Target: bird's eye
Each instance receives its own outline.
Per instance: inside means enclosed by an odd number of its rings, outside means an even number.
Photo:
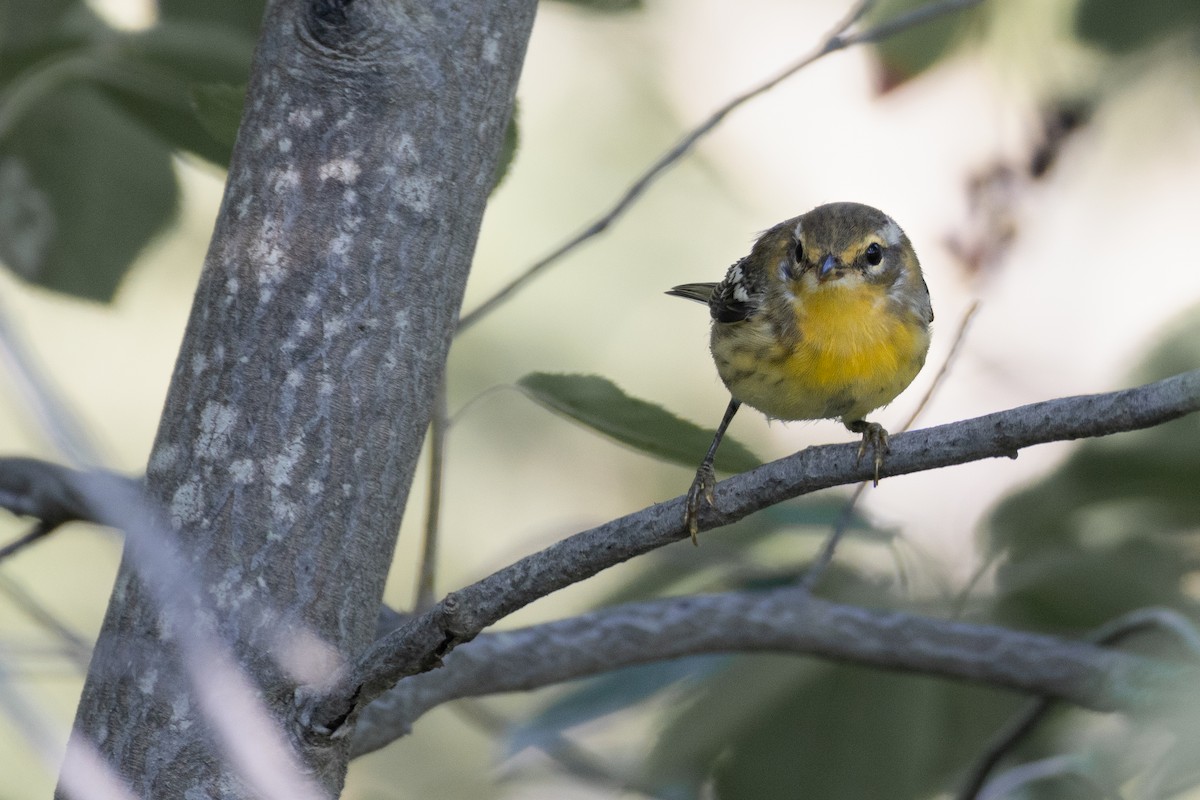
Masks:
[[[803,263],[804,255],[804,248],[802,243],[798,240],[797,240],[794,247],[794,258],[797,263]]]
[[[877,243],[872,243],[865,249],[865,258],[868,264],[875,267],[881,263],[883,256],[883,249],[881,245]]]

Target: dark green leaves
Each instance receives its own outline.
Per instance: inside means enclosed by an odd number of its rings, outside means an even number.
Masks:
[[[1200,36],[1200,4],[1192,0],[1141,0],[1135,3],[1128,0],[1082,0],[1076,11],[1076,29],[1081,38],[1115,52],[1124,53],[1153,44],[1165,37],[1175,35]]]
[[[26,279],[57,291],[97,300],[109,300],[130,263],[147,242],[172,219],[178,196],[167,145],[142,127],[135,124],[100,93],[84,86],[71,86],[42,98],[4,137],[0,158],[0,261]]]
[[[224,147],[231,149],[235,141],[241,119],[246,89],[245,85],[235,86],[227,84],[207,84],[194,87],[192,91],[192,103],[200,123],[212,138]]]
[[[206,0],[202,3],[198,3],[193,0],[158,0],[160,14],[164,20],[199,23],[210,25],[214,24],[254,39],[260,29],[265,7],[265,0]]]
[[[978,16],[978,8],[965,11],[944,14],[932,20],[915,25],[901,33],[887,38],[875,44],[873,49],[881,65],[886,86],[890,87],[916,76],[947,56],[962,39]],[[868,17],[868,26],[878,25],[898,18],[928,4],[928,0],[885,0],[874,5]]]
[[[253,44],[246,11],[238,11],[238,25],[204,16],[212,11],[172,14],[165,7],[163,22],[144,32],[113,30],[79,2],[0,1],[0,190],[0,262],[24,278],[49,289],[107,302],[136,256],[173,218],[178,194],[171,151],[185,151],[225,166],[231,150],[232,100],[209,93],[195,98],[197,86],[245,83]]]
[[[691,468],[697,467],[712,440],[714,430],[702,428],[678,417],[657,405],[629,396],[607,379],[597,376],[532,373],[519,380],[518,384],[530,397],[549,409],[631,447],[670,462]],[[759,465],[760,461],[744,446],[726,437],[717,453],[716,468],[725,473],[742,472]]]
[[[214,86],[223,87],[244,86],[247,80],[253,41],[247,36],[222,27],[193,23],[189,24],[163,23],[144,33],[129,36],[123,40],[121,58],[114,66],[114,78],[102,83],[101,88],[138,123],[151,131],[174,149],[190,153],[223,167],[228,165],[234,139],[226,135],[231,123],[228,117],[234,113],[240,121],[240,102],[232,109],[229,96],[215,120],[201,115],[196,100],[197,92],[212,91]],[[231,126],[236,131],[236,119]]]
[[[518,114],[519,104],[514,102],[512,114],[506,127],[504,139],[493,182],[493,191],[498,188],[507,176],[514,160],[519,146],[520,140],[518,122]]]
[[[663,791],[673,787],[678,797],[703,797],[701,787],[712,780],[717,796],[725,800],[786,800],[802,797],[842,800],[933,797],[953,784],[952,780],[988,740],[1014,702],[992,691],[964,687],[937,680],[785,656],[738,657],[727,670],[706,680],[674,705],[679,709],[645,762],[648,772],[642,781]]]

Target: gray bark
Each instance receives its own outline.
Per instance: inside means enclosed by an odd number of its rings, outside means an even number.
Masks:
[[[64,770],[85,762],[91,747],[139,797],[262,797],[263,786],[250,777],[257,754],[231,751],[216,722],[242,714],[252,730],[256,709],[245,708],[235,664],[303,773],[328,797],[340,793],[348,755],[344,740],[317,747],[295,734],[295,696],[357,660],[370,641],[397,531],[444,363],[535,11],[535,1],[274,0],[268,7],[224,198],[147,472],[147,491],[165,522],[131,498],[119,509],[110,498],[104,517],[129,530],[126,550],[83,692]],[[182,562],[146,555],[157,539]],[[69,796],[74,785],[64,771],[58,796]],[[202,652],[214,660],[202,667],[184,660]],[[222,679],[199,692],[205,673]]]

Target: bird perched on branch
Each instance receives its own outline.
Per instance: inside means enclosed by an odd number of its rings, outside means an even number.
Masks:
[[[718,446],[742,402],[777,420],[840,419],[849,430],[862,436],[858,457],[873,449],[876,485],[888,445],[888,432],[864,416],[896,399],[924,366],[934,314],[915,250],[899,226],[887,214],[867,205],[845,202],[824,205],[770,228],[757,239],[749,255],[733,264],[719,283],[690,283],[674,287],[666,293],[706,304],[712,316],[711,350],[718,373],[732,397],[688,493],[684,520],[695,544],[701,500],[715,508],[713,460]]]

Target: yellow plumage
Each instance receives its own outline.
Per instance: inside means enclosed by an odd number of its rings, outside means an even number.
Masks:
[[[846,417],[852,421],[892,401],[915,377],[923,365],[929,339],[927,327],[881,311],[886,299],[879,287],[861,286],[852,288],[830,287],[812,294],[796,305],[796,324],[802,335],[794,345],[772,338],[769,327],[748,321],[731,324],[745,329],[714,332],[711,345],[716,363],[729,365],[721,371],[733,396],[775,419],[796,420]]]
[[[718,373],[732,395],[729,408],[689,493],[685,520],[695,539],[700,497],[712,502],[712,458],[730,420],[742,402],[780,420],[841,419],[850,430],[863,435],[860,457],[869,445],[875,449],[876,478],[887,447],[887,431],[863,418],[871,411],[889,403],[910,384],[924,364],[933,314],[915,251],[897,224],[880,211],[860,204],[836,202],[774,226],[759,237],[749,255],[731,266],[722,282],[677,285],[669,293],[708,304],[712,315],[711,348]]]

